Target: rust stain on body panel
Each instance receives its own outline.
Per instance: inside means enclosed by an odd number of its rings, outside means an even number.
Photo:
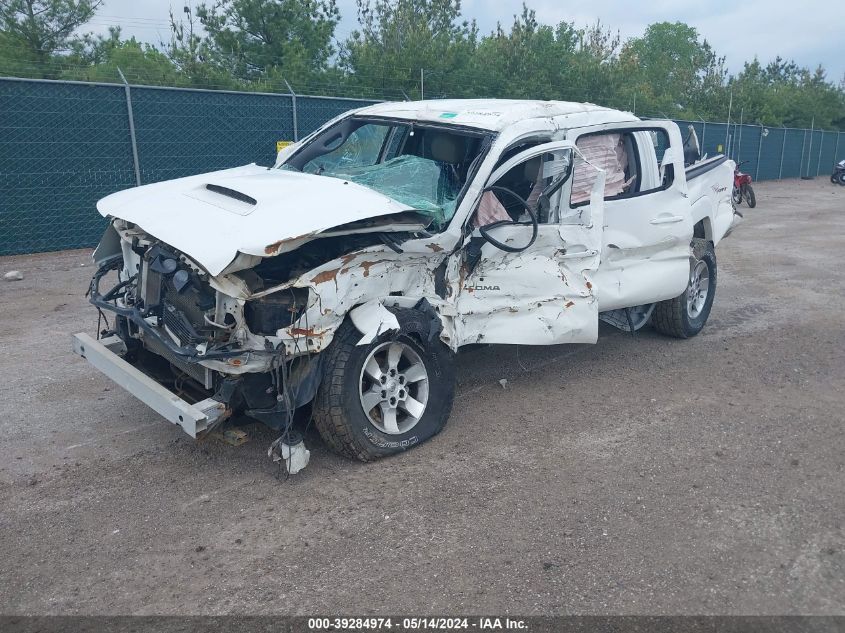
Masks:
[[[314,276],[311,281],[315,284],[319,284],[324,283],[328,281],[336,281],[337,274],[343,269],[337,268],[321,272]]]
[[[360,262],[359,266],[364,270],[363,275],[364,277],[368,277],[370,273],[370,269],[371,267],[381,263],[393,261],[388,259],[380,259],[382,260],[368,261],[364,261]]]
[[[266,255],[277,255],[282,247],[286,244],[293,243],[311,236],[311,233],[301,235],[291,238],[286,238],[272,243],[266,246],[264,250]]]

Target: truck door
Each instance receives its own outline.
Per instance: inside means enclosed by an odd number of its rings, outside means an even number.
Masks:
[[[657,122],[637,122],[586,127],[568,131],[567,138],[577,145],[587,158],[606,168],[607,176],[604,195],[604,229],[601,263],[594,277],[597,286],[599,310],[603,311],[646,304],[679,296],[686,288],[690,272],[690,246],[693,230],[685,177],[681,135],[676,125]],[[579,172],[576,164],[569,204],[571,212],[588,203],[585,192],[589,184],[589,174]]]
[[[469,219],[472,231],[470,240],[456,257],[460,258],[453,286],[457,291],[455,329],[457,343],[552,344],[568,342],[596,342],[599,312],[593,276],[599,265],[601,249],[603,173],[596,172],[595,196],[577,214],[561,222],[560,205],[569,203],[563,192],[574,167],[580,164],[581,158],[570,141],[557,141],[530,148],[509,159],[493,171]]]

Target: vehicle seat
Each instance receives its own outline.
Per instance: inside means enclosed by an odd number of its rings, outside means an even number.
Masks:
[[[465,154],[465,145],[462,138],[443,133],[438,133],[433,135],[429,147],[431,159],[437,162],[445,163],[453,165],[458,165],[463,162]]]
[[[497,184],[512,191],[527,201],[533,189],[535,183],[539,177],[542,163],[542,157],[537,156],[513,167],[501,178]],[[497,198],[511,217],[515,220],[525,212],[523,206],[511,196],[497,194]]]
[[[437,133],[432,136],[429,146],[430,158],[441,165],[441,173],[438,183],[437,198],[439,203],[455,199],[462,185],[459,171],[465,157],[466,149],[465,143],[462,138],[443,133]]]

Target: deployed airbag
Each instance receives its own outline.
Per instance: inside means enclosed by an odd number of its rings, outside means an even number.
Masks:
[[[621,134],[595,134],[579,138],[576,145],[586,160],[597,168],[604,170],[606,174],[604,197],[609,197],[617,195],[623,192],[627,184],[625,180],[625,171],[628,165],[628,160]],[[571,199],[572,204],[588,201],[593,184],[596,178],[596,171],[592,169],[586,169],[582,166],[576,167],[573,179]]]

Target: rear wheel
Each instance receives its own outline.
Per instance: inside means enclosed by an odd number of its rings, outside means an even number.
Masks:
[[[332,450],[347,457],[368,461],[403,451],[429,439],[442,430],[450,414],[455,388],[453,354],[439,339],[427,340],[431,319],[415,310],[394,309],[400,325],[399,332],[386,333],[368,345],[356,345],[362,334],[349,322],[341,326],[326,354],[327,370],[314,403],[314,420],[320,434]]]
[[[838,184],[840,185],[845,186],[845,171],[838,173]]]
[[[751,185],[745,185],[744,188],[743,195],[747,205],[750,208],[754,208],[756,205],[756,199],[754,191]]]
[[[711,241],[695,238],[693,242],[693,254],[690,265],[690,274],[687,289],[678,297],[658,303],[655,307],[651,321],[654,328],[662,334],[678,338],[689,338],[698,334],[703,328],[709,316],[716,291],[717,267],[714,247]]]

